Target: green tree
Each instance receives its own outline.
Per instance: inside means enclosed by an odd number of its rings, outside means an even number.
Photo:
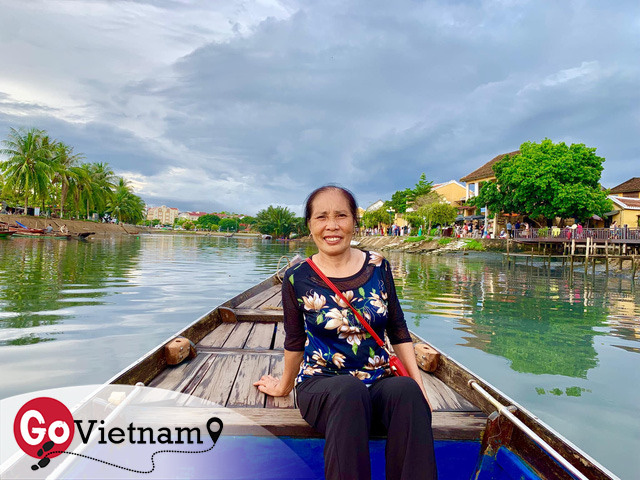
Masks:
[[[83,158],[83,154],[73,154],[73,147],[61,142],[57,142],[54,147],[55,151],[54,173],[52,181],[54,185],[58,183],[60,190],[60,195],[59,199],[60,209],[60,217],[64,218],[64,206],[67,200],[70,188],[78,174],[78,161]]]
[[[109,213],[120,222],[136,224],[144,219],[144,214],[145,204],[143,200],[133,193],[132,189],[124,178],[118,178],[118,182],[116,189],[107,206]]]
[[[218,225],[220,221],[220,217],[216,215],[212,214],[207,214],[200,217],[199,218],[196,223],[197,227],[202,229],[211,230],[212,225]]]
[[[90,208],[102,215],[106,210],[108,206],[113,199],[113,195],[118,193],[118,189],[122,189],[123,181],[126,188],[120,191],[122,199],[127,198],[133,208],[134,203],[137,209],[137,201],[126,195],[123,190],[127,190],[133,196],[132,190],[124,179],[116,177],[113,171],[107,163],[92,163],[88,165],[88,187],[84,191],[84,199],[86,203],[86,210],[87,220],[90,216]]]
[[[582,222],[595,214],[601,216],[612,208],[611,203],[607,198],[607,192],[603,191],[599,183],[603,167],[604,158],[595,155],[596,148],[587,148],[584,144],[573,144],[569,146],[562,142],[555,144],[548,138],[539,143],[527,142],[521,145],[519,154],[512,157],[507,156],[492,166],[496,176],[496,181],[484,183],[479,196],[472,200],[476,206],[488,206],[490,210],[525,214],[532,218],[544,217],[548,222],[555,217],[566,218],[575,218]]]
[[[419,197],[424,196],[428,194],[432,191],[433,183],[434,182],[428,181],[427,182],[425,173],[422,173],[418,181],[415,186],[411,191],[411,193],[408,198],[409,201],[415,201]]]
[[[53,165],[54,161],[50,146],[45,131],[34,128],[27,130],[17,130],[11,127],[8,139],[3,141],[4,147],[0,152],[9,158],[5,161],[1,162],[0,166],[7,186],[13,189],[24,198],[25,214],[30,198],[41,199],[47,198],[54,171]]]
[[[220,231],[238,231],[239,227],[239,223],[237,219],[238,218],[234,218],[230,217],[232,218],[225,218],[221,219],[219,223],[219,227]]]
[[[258,212],[256,216],[256,226],[259,232],[264,234],[268,234],[273,236],[282,238],[286,237],[296,229],[296,219],[295,214],[286,207],[276,206],[269,206],[269,207]]]
[[[426,195],[431,192],[433,183],[426,180],[426,174],[422,173],[418,181],[413,188],[407,188],[403,190],[396,191],[392,196],[391,200],[385,202],[385,209],[392,209],[396,212],[401,213],[405,213],[409,205],[413,203],[418,197]]]
[[[408,188],[406,189],[397,191],[392,195],[391,200],[385,202],[384,207],[386,209],[393,209],[395,212],[402,213],[406,212],[410,198],[413,196],[413,190]]]
[[[382,224],[389,225],[391,217],[389,213],[384,206],[373,211],[364,213],[362,219],[363,226],[366,228],[374,228],[379,226]]]
[[[308,236],[310,233],[308,226],[304,217],[295,217],[292,227],[293,227],[293,232],[298,236]]]
[[[185,230],[190,231],[194,229],[195,227],[194,223],[190,219],[186,219],[182,226]]]

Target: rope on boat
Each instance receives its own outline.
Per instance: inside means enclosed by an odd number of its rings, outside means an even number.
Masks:
[[[495,407],[500,414],[503,415],[528,436],[559,463],[575,478],[581,480],[589,480],[589,478],[583,474],[550,445],[514,415],[507,407],[502,404],[477,383],[476,380],[470,379],[468,384]]]
[[[283,280],[283,275],[286,270],[291,266],[291,260],[287,257],[282,255],[278,261],[278,262],[275,275],[281,284]],[[285,259],[287,262],[286,266],[282,267],[280,266],[283,259]]]

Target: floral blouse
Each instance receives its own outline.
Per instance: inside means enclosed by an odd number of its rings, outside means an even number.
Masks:
[[[387,353],[375,341],[345,303],[317,275],[305,261],[290,268],[285,274],[282,290],[285,336],[285,349],[291,351],[304,351],[303,362],[295,384],[297,384],[314,375],[333,375],[350,374],[369,384],[380,378],[390,375]],[[381,339],[386,332],[392,344],[410,342],[411,338],[397,297],[389,262],[376,252],[366,252],[366,257],[363,266],[355,275],[343,278],[330,278],[335,285],[367,321]]]

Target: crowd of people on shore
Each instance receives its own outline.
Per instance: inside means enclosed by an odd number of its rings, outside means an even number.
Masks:
[[[584,239],[588,232],[579,221],[568,226],[562,227],[556,225],[549,227],[540,228],[535,232],[529,222],[516,220],[513,224],[509,218],[499,232],[493,230],[492,224],[485,225],[482,220],[474,220],[443,227],[438,225],[429,231],[422,226],[414,227],[410,225],[400,226],[394,223],[390,226],[383,226],[371,228],[358,228],[355,235],[368,236],[407,236],[416,235],[420,238],[424,235],[475,239],[488,238],[510,239],[517,238],[531,238],[535,233],[535,237],[548,237],[572,239]],[[636,237],[638,233],[629,233],[630,229],[625,224],[622,228],[614,221],[609,227],[609,238],[625,238]]]
[[[366,236],[410,236],[412,232],[412,228],[410,225],[400,226],[394,223],[390,226],[386,228],[381,227],[369,228],[362,229],[358,228],[356,232],[358,234]],[[420,226],[418,236],[422,235]]]

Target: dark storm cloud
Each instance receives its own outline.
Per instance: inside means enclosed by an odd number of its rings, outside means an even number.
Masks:
[[[204,46],[174,66],[182,82],[165,93],[174,110],[191,112],[196,123],[182,117],[171,133],[177,138],[193,137],[191,147],[203,150],[208,143],[221,157],[232,156],[240,169],[252,169],[255,180],[263,183],[276,199],[284,196],[268,181],[274,170],[297,178],[299,187],[288,197],[290,202],[316,184],[334,180],[352,186],[371,200],[413,184],[423,170],[435,182],[460,178],[499,153],[515,150],[524,141],[538,141],[544,138],[584,143],[607,151],[612,167],[618,162],[620,131],[605,132],[602,125],[614,120],[630,137],[637,126],[637,74],[624,31],[630,20],[625,14],[590,10],[580,3],[540,6],[532,2],[457,4],[401,2],[390,4],[341,3],[342,9],[323,1],[280,21],[266,20],[251,35],[232,42]],[[618,25],[612,33],[610,22]]]
[[[250,213],[275,202],[298,209],[310,189],[325,182],[337,182],[353,188],[363,206],[414,184],[422,172],[436,182],[459,179],[498,154],[515,150],[524,142],[546,138],[596,147],[606,159],[603,183],[610,187],[636,174],[622,167],[637,160],[639,119],[638,2],[616,2],[616,8],[581,1],[551,2],[504,0],[464,2],[426,1],[278,2],[209,4],[207,13],[199,3],[135,2],[134,15],[105,20],[104,30],[124,35],[141,21],[177,51],[186,51],[135,73],[136,59],[150,60],[151,44],[131,59],[109,61],[125,78],[121,80],[109,75],[85,75],[75,80],[84,94],[81,104],[92,116],[82,127],[61,117],[56,127],[97,158],[106,158],[115,169],[136,175],[148,202],[187,205],[202,209],[209,205]],[[215,14],[216,27],[198,19],[206,13]],[[14,97],[0,97],[0,111]],[[38,109],[39,118],[58,115]]]

